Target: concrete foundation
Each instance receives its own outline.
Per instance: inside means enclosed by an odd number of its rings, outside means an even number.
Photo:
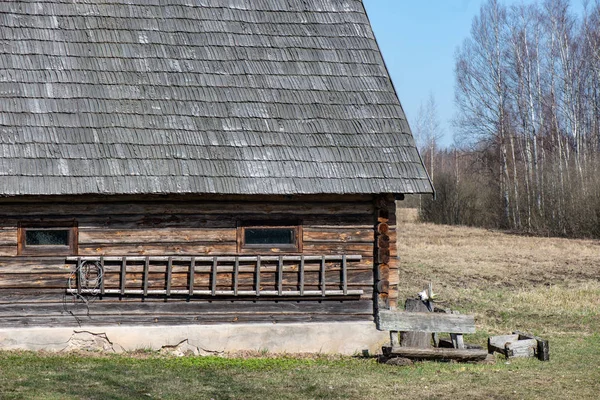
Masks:
[[[371,355],[380,352],[381,347],[389,338],[386,332],[377,331],[373,322],[349,323],[262,324],[193,325],[175,326],[120,326],[64,328],[22,328],[0,329],[0,349],[9,349],[61,351],[81,350],[111,352],[119,352],[146,349],[166,351],[179,355],[193,354],[197,355],[216,354],[244,350],[265,351],[275,353],[334,353],[350,355],[363,353],[367,350]]]

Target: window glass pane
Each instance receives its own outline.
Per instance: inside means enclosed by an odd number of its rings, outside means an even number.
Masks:
[[[291,228],[246,228],[244,241],[246,245],[295,245],[295,230]]]
[[[69,230],[37,230],[27,229],[25,233],[25,244],[28,246],[69,246]]]

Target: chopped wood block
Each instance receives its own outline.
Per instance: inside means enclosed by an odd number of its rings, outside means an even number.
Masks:
[[[549,361],[549,342],[539,337],[526,333],[518,331],[515,331],[514,334],[519,335],[519,339],[535,339],[537,342],[537,349],[536,353],[539,360],[542,361]]]
[[[536,355],[537,345],[537,340],[533,339],[527,339],[523,340],[519,340],[512,342],[507,342],[505,346],[505,353],[507,357],[533,357]]]
[[[488,339],[488,349],[489,353],[498,352],[508,357],[532,357],[537,356],[541,361],[549,361],[549,349],[548,342],[534,336],[520,332],[514,332],[514,335],[507,335],[493,336]]]

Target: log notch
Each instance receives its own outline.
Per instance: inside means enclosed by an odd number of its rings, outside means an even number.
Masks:
[[[396,258],[396,236],[395,204],[392,195],[381,195],[376,197],[375,202],[375,242],[374,251],[377,299],[376,298],[377,309],[395,309],[398,301],[398,266]]]

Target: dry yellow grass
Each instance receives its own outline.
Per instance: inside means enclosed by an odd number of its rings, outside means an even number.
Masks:
[[[400,256],[400,298],[413,296],[431,281],[435,292],[448,301],[448,305],[476,315],[480,327],[489,332],[502,331],[509,329],[528,329],[547,333],[592,332],[600,330],[600,241],[553,238],[531,237],[468,227],[453,227],[411,222],[398,222],[398,252]]]

